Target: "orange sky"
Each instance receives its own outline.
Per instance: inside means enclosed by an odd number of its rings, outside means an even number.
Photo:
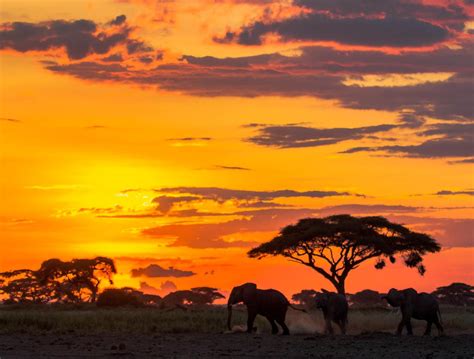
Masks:
[[[346,289],[353,292],[368,287],[380,290],[412,286],[425,291],[454,281],[473,282],[473,199],[472,106],[463,86],[472,89],[472,9],[461,3],[443,21],[444,2],[412,2],[419,5],[412,18],[432,25],[430,31],[418,27],[414,39],[373,37],[364,26],[390,26],[362,22],[387,15],[380,8],[375,15],[366,9],[327,9],[339,22],[355,16],[361,29],[355,38],[337,31],[338,22],[323,31],[321,23],[314,24],[314,34],[287,31],[299,21],[320,21],[321,10],[297,5],[297,1],[195,1],[111,0],[54,2],[34,0],[3,0],[0,9],[3,23],[0,27],[0,244],[0,270],[36,266],[52,256],[67,259],[100,255],[115,258],[119,269],[115,284],[139,287],[141,281],[158,288],[169,279],[180,289],[201,285],[215,286],[224,291],[241,282],[254,281],[261,287],[274,287],[290,294],[305,288],[331,287],[313,271],[279,257],[258,261],[245,256],[253,244],[271,239],[281,227],[303,216],[342,213],[381,215],[433,235],[445,247],[441,253],[426,257],[427,274],[423,277],[398,264],[377,272],[368,262],[349,277]],[[130,270],[154,264],[164,267],[172,277],[131,277]],[[260,21],[271,29],[258,37],[259,44],[247,44],[241,33],[257,34],[253,24]],[[79,30],[78,18],[95,23],[95,30]],[[275,195],[274,190],[296,190],[295,196]],[[69,30],[54,30],[53,21],[61,20]],[[33,27],[29,36],[19,30],[26,23]],[[192,271],[193,275],[179,277],[179,271]],[[234,33],[232,40],[222,40],[226,33]],[[128,47],[139,42],[140,48],[132,51]],[[403,6],[397,15],[405,22]],[[123,13],[125,20],[110,21]],[[81,53],[82,44],[91,47]]]

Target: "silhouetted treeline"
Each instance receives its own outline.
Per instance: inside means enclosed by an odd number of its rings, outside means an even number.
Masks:
[[[170,293],[163,298],[157,295],[147,294],[133,288],[109,288],[99,293],[100,286],[104,281],[113,285],[113,276],[117,271],[113,260],[106,257],[97,257],[90,259],[74,259],[70,261],[62,261],[58,259],[50,259],[43,262],[38,270],[24,269],[14,270],[0,273],[0,299],[3,304],[89,303],[95,303],[99,306],[106,307],[129,306],[154,306],[166,309],[183,308],[190,306],[201,306],[213,304],[216,300],[225,298],[216,288],[206,287],[196,287],[189,290],[180,290]],[[474,306],[474,287],[464,283],[453,283],[438,288],[432,293],[441,304],[461,306]],[[346,294],[346,298],[352,307],[360,307],[387,306],[386,302],[380,299],[384,294],[370,289],[366,289],[353,294]],[[318,291],[311,289],[306,289],[293,295],[291,300],[310,309],[313,308]]]
[[[39,304],[44,303],[94,303],[97,299],[100,285],[104,279],[113,285],[112,277],[117,271],[113,260],[106,257],[97,257],[92,259],[74,259],[70,261],[62,261],[58,259],[51,259],[44,261],[38,270],[24,269],[9,271],[0,273],[0,295],[5,298],[3,303],[16,303],[20,304],[33,303]]]
[[[222,294],[218,292],[216,288],[206,287],[198,287],[187,290],[179,290],[168,294],[162,298],[158,295],[146,294],[135,289],[126,287],[118,289],[110,288],[103,291],[98,297],[97,306],[104,307],[135,306],[156,306],[162,309],[174,309],[179,308],[184,309],[190,306],[203,306],[213,304],[215,300],[225,298]]]
[[[459,306],[474,306],[474,286],[463,283],[452,283],[451,285],[439,287],[431,293],[441,304]],[[382,300],[382,297],[387,294],[368,289],[366,289],[353,294],[347,293],[346,296],[351,307],[357,307],[361,308],[366,307],[386,307],[388,306],[387,302]],[[318,292],[312,289],[305,289],[300,292],[293,295],[292,300],[297,303],[304,306],[310,310],[313,306]]]
[[[106,257],[98,257],[91,259],[74,259],[70,261],[62,261],[58,259],[51,259],[44,261],[38,270],[24,269],[9,271],[0,273],[0,298],[6,304],[88,303],[97,303],[98,306],[111,307],[130,305],[135,306],[151,305],[169,309],[195,305],[210,305],[216,300],[224,297],[216,288],[206,287],[196,287],[189,290],[180,290],[170,293],[163,298],[157,295],[147,294],[133,288],[128,287],[119,289],[113,288],[106,289],[99,295],[99,286],[105,279],[109,284],[113,284],[113,276],[117,271],[113,260]]]

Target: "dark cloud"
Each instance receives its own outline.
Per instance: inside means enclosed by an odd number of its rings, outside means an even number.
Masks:
[[[430,127],[421,133],[422,136],[436,136],[436,138],[428,140],[416,145],[399,145],[387,146],[365,147],[355,147],[342,152],[345,153],[368,152],[381,152],[409,157],[428,158],[474,157],[474,123],[462,124],[453,124],[438,124]]]
[[[213,168],[217,169],[222,170],[247,171],[251,171],[251,169],[246,167],[235,166],[217,165]]]
[[[321,191],[317,190],[309,191],[282,190],[270,191],[259,191],[239,190],[215,187],[171,187],[169,188],[164,188],[156,189],[156,191],[164,193],[185,194],[199,196],[203,199],[212,200],[218,202],[223,202],[229,200],[273,200],[279,198],[292,198],[299,197],[320,198],[338,196],[363,196],[358,194],[353,194],[348,192],[328,191]]]
[[[458,160],[450,161],[447,163],[454,164],[470,164],[474,163],[474,158],[466,158],[468,159]]]
[[[210,137],[183,137],[181,138],[171,138],[167,140],[170,141],[181,141],[185,142],[202,141],[210,141],[214,139]]]
[[[473,247],[474,219],[469,219],[437,218],[406,216],[391,216],[390,219],[399,223],[403,223],[416,230],[423,231],[430,234],[440,242],[443,247]]]
[[[356,215],[378,215],[382,214],[392,221],[404,224],[413,229],[430,233],[446,247],[473,247],[472,232],[474,228],[474,220],[468,219],[436,218],[414,216],[412,213],[417,213],[438,210],[434,208],[428,208],[397,205],[388,205],[378,204],[374,205],[354,204],[325,207],[318,209],[291,208],[287,209],[266,209],[236,212],[233,214],[242,216],[245,218],[218,223],[205,223],[191,224],[183,223],[150,228],[143,231],[143,235],[159,238],[176,238],[170,246],[182,246],[194,248],[217,248],[248,247],[256,244],[239,238],[252,232],[275,232],[287,225],[296,222],[301,218],[346,213]],[[232,241],[225,239],[231,237]],[[450,208],[439,208],[445,210]]]
[[[165,196],[161,196],[153,199],[152,202],[157,204],[157,209],[162,213],[167,213],[177,204],[187,203],[202,199],[200,198],[202,197],[194,196],[185,196],[177,197]]]
[[[0,118],[0,122],[1,121],[12,123],[19,123],[22,121],[12,118]]]
[[[183,264],[192,264],[192,261],[188,259],[183,259],[179,257],[164,258],[150,257],[138,257],[122,256],[113,258],[116,260],[129,262],[137,264],[141,266],[159,262],[160,263],[166,263],[172,266]]]
[[[113,207],[91,207],[87,208],[85,207],[79,209],[77,213],[88,213],[101,215],[106,214],[112,214],[121,212],[124,208],[120,205],[117,205]]]
[[[146,294],[159,295],[159,289],[151,285],[144,281],[140,281],[138,290]]]
[[[258,134],[247,139],[248,141],[258,145],[282,148],[310,147],[323,146],[334,144],[344,141],[361,139],[371,134],[386,132],[397,127],[394,125],[383,125],[354,128],[333,128],[321,129],[308,127],[289,125],[282,125],[280,126],[271,125],[263,127],[259,127]]]
[[[319,214],[322,216],[326,216],[334,214],[346,213],[354,215],[384,214],[389,213],[409,213],[418,212],[422,208],[418,207],[399,205],[393,205],[375,204],[371,205],[359,204],[345,204],[343,205],[328,206],[319,210]]]
[[[463,29],[464,22],[469,20],[469,16],[463,6],[462,2],[449,2],[445,4],[434,5],[424,3],[418,0],[400,1],[402,0],[386,0],[382,1],[366,0],[295,0],[294,4],[310,9],[317,12],[328,12],[334,16],[378,16],[382,15],[391,17],[410,18],[415,18],[430,21],[441,22],[446,25],[459,30]]]
[[[108,127],[104,125],[92,125],[90,126],[83,127],[86,129],[93,129],[91,130],[100,129],[104,129]]]
[[[105,62],[119,62],[123,61],[123,58],[121,54],[112,54],[112,55],[102,58],[101,60]]]
[[[314,71],[334,73],[355,74],[415,73],[438,72],[468,72],[472,70],[471,60],[474,55],[473,47],[471,42],[464,42],[460,48],[441,47],[433,50],[417,51],[402,51],[398,53],[389,53],[373,50],[360,50],[356,51],[340,50],[326,46],[306,46],[299,48],[300,52],[299,56],[285,56],[278,53],[232,58],[218,58],[210,56],[200,57],[185,55],[181,58],[188,63],[202,67],[219,68],[256,68],[266,66],[275,70],[291,72],[291,70],[298,70],[306,72]]]
[[[99,31],[104,29],[100,28],[95,22],[88,20],[76,20],[72,21],[60,20],[55,20],[37,23],[15,22],[2,24],[0,32],[0,49],[4,49],[9,48],[20,52],[35,51],[45,51],[63,47],[70,59],[81,59],[91,54],[107,54],[109,50],[118,45],[127,43],[130,31],[127,27],[120,27],[113,32]],[[115,26],[125,21],[125,17],[118,16],[111,24]]]
[[[167,269],[157,264],[151,264],[147,266],[148,267],[132,269],[131,272],[132,277],[148,277],[152,278],[157,277],[177,277],[175,278],[184,277],[189,277],[195,275],[196,273],[189,271],[181,270],[176,268],[170,267]]]
[[[133,39],[127,42],[127,50],[128,54],[132,54],[144,52],[150,52],[154,50],[154,49],[141,40],[137,40]]]
[[[311,215],[313,211],[305,209],[268,209],[270,210],[247,211],[233,213],[247,218],[218,223],[176,224],[167,225],[145,229],[142,233],[147,236],[158,238],[176,238],[170,246],[184,246],[194,248],[221,248],[244,247],[254,246],[256,242],[239,239],[240,235],[251,232],[264,231],[273,231],[278,229],[287,224],[295,221],[299,218]],[[232,240],[228,240],[223,237],[232,235]]]
[[[126,16],[124,15],[120,15],[115,18],[115,19],[110,22],[111,25],[116,25],[116,26],[124,24],[126,20]]]
[[[436,192],[435,195],[443,196],[462,195],[474,196],[474,190],[466,190],[458,191],[446,190],[443,190]]]
[[[322,13],[313,12],[282,20],[269,21],[258,21],[243,27],[238,32],[227,32],[223,38],[215,38],[215,41],[223,43],[230,42],[236,42],[242,45],[261,45],[264,36],[268,34],[278,34],[282,41],[331,41],[351,45],[359,45],[379,47],[387,46],[394,47],[412,47],[427,46],[442,42],[451,37],[449,31],[440,26],[411,17],[410,18],[389,16],[380,18],[372,17],[336,17]]]
[[[202,58],[185,57],[186,61],[174,64],[159,65],[151,69],[138,71],[129,69],[126,65],[88,62],[61,65],[49,63],[45,65],[49,70],[93,81],[116,81],[140,85],[159,87],[164,90],[185,92],[192,95],[205,96],[239,96],[244,97],[267,96],[308,96],[338,101],[344,107],[356,109],[370,109],[388,111],[407,111],[420,118],[426,116],[446,120],[466,121],[474,117],[474,109],[471,103],[471,95],[474,84],[474,78],[471,74],[473,51],[472,43],[465,43],[463,48],[458,50],[446,48],[425,52],[405,52],[398,55],[392,55],[368,51],[339,51],[321,47],[303,47],[301,56],[289,57],[275,54],[232,59]],[[346,80],[352,76],[361,77],[365,74],[408,74],[425,72],[441,72],[456,73],[447,80],[434,82],[428,80],[419,84],[393,87],[372,85],[368,86],[346,85]]]

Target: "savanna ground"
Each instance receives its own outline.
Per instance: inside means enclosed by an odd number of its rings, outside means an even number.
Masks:
[[[447,335],[439,338],[434,328],[432,337],[422,337],[425,323],[413,320],[415,337],[393,336],[400,315],[397,311],[378,309],[350,310],[348,336],[321,336],[323,321],[320,312],[302,313],[289,309],[287,322],[292,332],[292,336],[272,336],[267,322],[261,317],[256,322],[257,332],[249,335],[240,332],[245,322],[246,314],[244,310],[234,310],[234,332],[225,332],[226,308],[164,311],[150,308],[113,309],[77,308],[31,308],[11,307],[0,309],[0,359],[13,358],[115,357],[176,357],[180,358],[235,357],[264,357],[369,358],[387,357],[392,358],[474,358],[474,309],[452,307],[442,308],[443,321]]]

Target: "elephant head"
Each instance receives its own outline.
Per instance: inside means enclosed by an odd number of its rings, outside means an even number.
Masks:
[[[408,303],[412,302],[414,299],[418,294],[418,293],[415,289],[411,288],[406,289],[402,290],[398,290],[393,288],[389,290],[389,291],[386,296],[382,296],[382,299],[386,299],[389,304],[394,307],[399,307],[407,304]]]
[[[326,308],[328,304],[329,296],[329,294],[331,293],[324,289],[321,289],[321,292],[318,292],[315,297],[315,307],[319,309]]]
[[[380,298],[387,300],[388,303],[393,307],[400,307],[403,303],[405,298],[402,292],[396,289],[393,288],[389,290],[389,292],[385,295]]]
[[[228,300],[228,318],[227,325],[229,330],[231,330],[232,306],[234,304],[242,302],[247,305],[251,305],[256,299],[257,288],[256,284],[252,283],[246,283],[239,286],[234,287],[232,290]]]

